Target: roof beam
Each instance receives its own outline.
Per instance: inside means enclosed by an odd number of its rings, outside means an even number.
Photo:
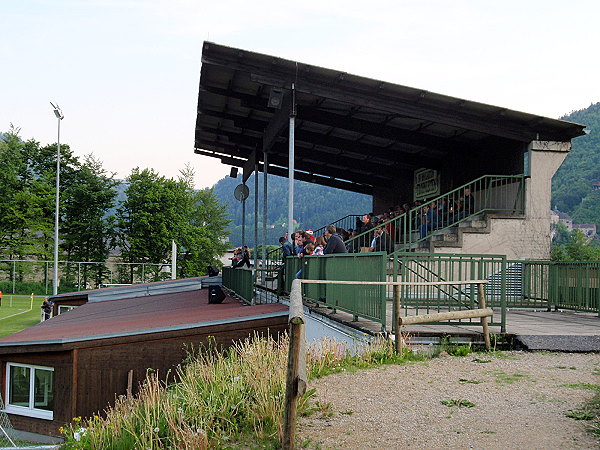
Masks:
[[[360,184],[323,176],[316,174],[295,171],[294,178],[299,180],[323,185],[344,190],[363,194],[372,195],[373,191],[373,187],[369,185]],[[206,151],[199,149],[194,149],[195,154],[219,158],[223,164],[239,167],[242,167],[245,161],[242,159],[235,158],[225,155],[218,155],[212,152]],[[288,169],[281,167],[269,164],[269,174],[280,176],[287,178],[288,174]],[[259,171],[264,173],[264,166],[261,162],[259,165]]]

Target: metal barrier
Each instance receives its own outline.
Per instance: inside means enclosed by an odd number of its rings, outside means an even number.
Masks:
[[[244,301],[247,303],[253,303],[254,287],[253,273],[251,269],[243,268],[222,267],[222,280],[223,286],[234,293]]]
[[[286,258],[285,265],[285,289],[287,293],[291,292],[292,282],[298,276],[303,280],[336,280],[386,282],[386,267],[387,255],[383,252],[373,252],[360,254],[336,254],[319,256],[293,257]],[[369,285],[353,286],[338,284],[303,284],[303,297],[319,304],[350,313],[356,318],[361,317],[380,323],[384,329],[386,325],[386,298],[384,285]]]
[[[567,262],[553,263],[550,267],[550,271],[549,302],[557,309],[566,309],[587,312],[596,312],[600,317],[600,288],[599,283],[600,261],[593,262]]]
[[[465,286],[457,284],[467,280],[487,280],[485,287],[485,295],[488,307],[500,309],[500,321],[491,322],[490,325],[499,325],[503,333],[506,329],[506,257],[502,255],[481,255],[410,253],[396,252],[388,262],[388,277],[394,280],[414,285],[403,285],[400,293],[401,305],[406,315],[409,307],[416,314],[428,314],[435,312],[465,310],[476,308],[478,294],[475,285]],[[422,285],[422,283],[434,283],[436,282],[456,282],[456,285]],[[393,290],[388,287],[387,298],[391,300],[394,296]]]
[[[585,312],[597,312],[600,316],[600,290],[599,283],[600,261],[559,262],[543,261],[507,261],[507,306],[512,307],[556,309],[564,309]]]
[[[171,278],[171,265],[167,263],[162,264],[140,263],[131,263],[112,261],[100,262],[66,261],[59,261],[58,265],[60,282],[59,287],[59,293],[77,291],[96,288],[103,284],[130,284],[164,280]],[[52,273],[53,261],[37,260],[0,260],[0,289],[6,293],[19,294],[29,294],[33,292],[39,295],[48,295],[52,293]]]
[[[346,230],[352,229],[356,229],[357,219],[359,219],[363,216],[354,214],[352,215],[348,215],[342,218],[332,222],[320,228],[313,230],[314,236],[320,236],[324,235],[326,227],[331,224],[335,226],[337,230],[341,229]]]
[[[404,251],[416,248],[420,242],[426,241],[433,235],[483,213],[512,214],[523,214],[525,202],[525,175],[485,175],[455,189],[445,194],[426,201],[422,205],[378,225],[386,230],[385,239],[389,241],[390,254],[397,245]],[[359,252],[366,247],[370,247],[373,237],[373,230],[368,230],[345,242],[350,252]],[[471,201],[460,200],[464,197],[466,188],[471,192]]]

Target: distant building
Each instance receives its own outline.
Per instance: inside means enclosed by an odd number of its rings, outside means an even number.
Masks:
[[[596,236],[596,224],[573,224],[573,229],[577,229],[581,231],[584,235],[585,236],[589,238],[592,238]]]
[[[594,181],[590,184],[592,184],[592,189],[595,190],[600,190],[600,181]]]
[[[554,229],[557,223],[560,222],[564,224],[569,232],[571,232],[573,228],[573,221],[571,217],[567,214],[559,211],[556,209],[550,211],[551,219],[551,223]]]

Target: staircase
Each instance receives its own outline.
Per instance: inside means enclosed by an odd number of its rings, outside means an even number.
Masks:
[[[470,251],[474,237],[493,233],[493,222],[509,218],[513,227],[524,218],[524,177],[520,175],[485,175],[438,197],[427,201],[427,205],[446,205],[446,209],[442,209],[440,214],[436,209],[433,216],[428,215],[425,205],[414,208],[409,211],[386,222],[376,225],[387,229],[389,233],[388,239],[393,240],[393,245],[388,246],[388,252],[407,252],[488,253],[500,253],[494,247],[498,238],[489,239],[488,251]],[[373,236],[373,230],[361,234],[345,242],[351,251],[364,251],[364,247],[369,247]],[[447,206],[459,204],[467,189],[471,191],[471,200],[468,208],[451,211]],[[423,226],[429,220],[435,220],[435,224]],[[503,226],[498,229],[502,232]]]

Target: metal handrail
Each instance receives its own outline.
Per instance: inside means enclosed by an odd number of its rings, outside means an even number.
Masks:
[[[414,245],[426,240],[436,233],[457,225],[479,214],[486,212],[501,212],[524,213],[524,175],[519,175],[484,175],[444,194],[427,201],[403,214],[377,225],[379,227],[394,229],[396,234],[393,240],[394,244],[398,243],[403,245],[404,249],[411,249]],[[474,201],[473,210],[461,213],[448,208],[437,214],[433,219],[435,223],[431,224],[422,222],[426,205],[443,202],[456,204],[462,194],[467,187],[478,196]],[[357,235],[345,242],[349,249],[370,246],[374,228]],[[504,192],[501,188],[513,183],[519,183],[513,196],[510,192]],[[414,232],[419,232],[419,237],[414,236]]]

